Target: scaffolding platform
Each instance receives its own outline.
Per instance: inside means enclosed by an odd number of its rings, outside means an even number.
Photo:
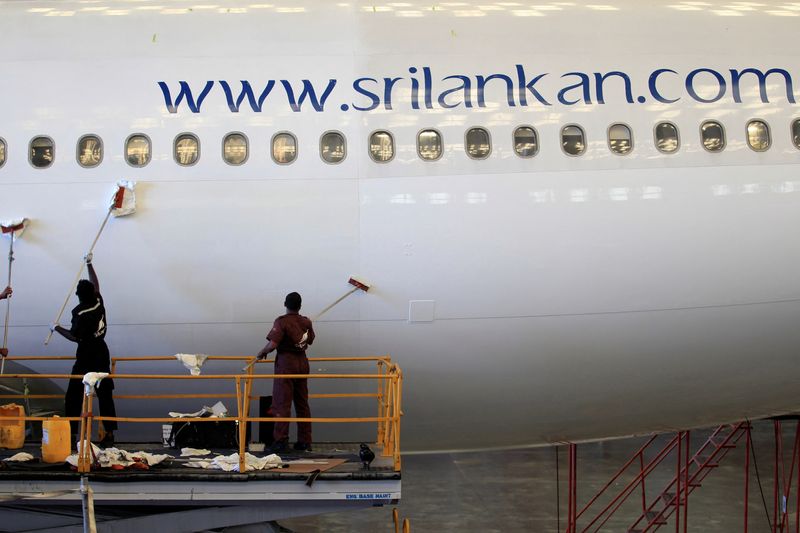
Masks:
[[[86,475],[92,492],[99,530],[116,532],[139,531],[151,527],[158,531],[195,531],[268,522],[293,517],[398,503],[401,497],[401,471],[396,471],[391,457],[381,457],[379,444],[371,445],[377,456],[368,470],[363,467],[358,455],[359,443],[314,443],[314,452],[289,452],[280,454],[284,464],[296,466],[243,473],[191,468],[184,465],[193,458],[180,458],[180,451],[154,444],[120,444],[115,447],[132,452],[139,451],[176,456],[173,460],[143,470],[133,469],[95,469],[83,475],[67,464],[46,464],[38,461],[18,463],[3,460],[21,451],[39,456],[38,446],[28,446],[23,450],[0,450],[0,501],[2,505],[2,531],[82,531],[80,479]],[[228,455],[237,451],[216,449],[209,457],[219,454]],[[252,455],[264,456],[266,452]]]
[[[141,464],[121,469],[99,468],[89,453],[90,445],[80,447],[87,452],[78,455],[77,467],[35,461],[20,463],[4,460],[22,451],[41,458],[39,442],[31,442],[21,450],[0,450],[0,532],[84,531],[83,511],[96,519],[99,531],[118,533],[150,531],[281,531],[269,524],[280,519],[398,503],[401,495],[400,423],[403,373],[389,356],[309,358],[316,363],[373,366],[371,372],[337,373],[319,370],[312,374],[262,374],[256,370],[275,360],[254,361],[252,356],[207,356],[207,360],[220,371],[233,373],[175,374],[176,359],[168,356],[113,357],[110,378],[120,383],[152,384],[149,394],[115,394],[115,400],[146,402],[151,409],[158,401],[166,413],[174,402],[190,400],[194,402],[235,401],[235,409],[223,419],[201,415],[145,416],[145,412],[128,405],[125,417],[98,416],[94,408],[94,389],[87,385],[80,417],[60,417],[60,421],[80,423],[79,442],[87,443],[101,422],[112,421],[134,424],[203,424],[223,421],[236,424],[236,449],[214,449],[208,457],[181,458],[180,451],[157,444],[119,443],[113,446],[121,450],[173,456],[168,462],[147,467]],[[359,455],[360,443],[313,443],[313,452],[291,450],[278,455],[290,466],[266,470],[248,470],[245,455],[251,423],[364,424],[375,425],[375,442],[369,445],[376,456],[369,469],[363,468]],[[373,416],[297,417],[253,416],[254,384],[266,384],[276,378],[318,380],[347,387],[344,391],[327,390],[308,395],[312,401],[356,401],[372,403]],[[0,398],[26,406],[26,416],[2,416],[2,424],[32,429],[54,417],[35,413],[31,401],[60,401],[64,394],[30,394],[28,384],[84,378],[68,374],[39,374],[23,368],[20,372],[3,375],[5,393]],[[238,454],[228,465],[235,471],[190,468],[186,462]],[[126,373],[120,368],[134,364],[163,367],[168,373]],[[68,361],[68,357],[9,356],[15,362]],[[375,383],[375,389],[361,387],[352,392],[353,383]],[[247,452],[262,458],[269,452]],[[209,383],[223,384],[211,390]],[[345,404],[355,411],[354,403]]]

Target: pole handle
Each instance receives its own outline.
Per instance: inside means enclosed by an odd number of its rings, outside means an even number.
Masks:
[[[246,372],[257,362],[258,358],[256,355],[242,370],[244,372]]]
[[[67,294],[63,304],[60,309],[53,323],[57,323],[59,322],[68,303],[81,277],[85,263],[83,262]],[[112,205],[109,209],[98,232],[95,237],[89,250],[86,255],[92,254],[95,247],[111,215],[114,206]],[[44,343],[47,346],[52,338],[53,332],[51,329]]]
[[[342,296],[326,307],[318,313],[313,317],[312,322],[315,321],[339,303],[352,294],[358,290],[359,290],[359,287],[355,287],[350,290]]]
[[[4,321],[4,331],[2,348],[7,348],[8,330],[9,326],[11,297],[6,299],[6,313]],[[8,260],[9,264],[8,271],[8,277],[7,286],[11,286],[12,272],[12,266],[14,259],[13,249],[14,239],[14,232],[12,232],[11,237]],[[0,370],[0,375],[3,374],[4,366]],[[3,364],[5,361],[3,357]]]

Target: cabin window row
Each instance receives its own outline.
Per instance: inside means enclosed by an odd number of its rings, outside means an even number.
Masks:
[[[243,133],[233,132],[225,136],[222,143],[222,158],[228,164],[234,166],[243,165],[249,158],[249,140]],[[337,131],[327,131],[320,137],[319,154],[323,161],[330,164],[341,163],[347,156],[347,146],[345,136]],[[152,159],[152,142],[145,134],[135,134],[128,137],[125,143],[125,159],[132,167],[145,167]],[[173,158],[180,166],[193,166],[200,159],[200,139],[190,132],[176,136],[173,146]],[[289,165],[298,157],[298,140],[291,132],[278,132],[271,139],[271,157],[278,165]],[[486,128],[474,127],[466,131],[464,137],[464,149],[469,158],[480,160],[488,158],[492,149],[491,135]],[[96,168],[103,160],[103,141],[98,135],[84,135],[77,143],[77,160],[80,166],[86,168]],[[392,161],[396,152],[394,137],[388,130],[377,130],[369,136],[369,154],[373,161],[383,164]],[[417,136],[417,154],[423,161],[434,161],[440,159],[444,151],[443,135],[437,130],[431,128],[420,131]],[[608,149],[614,154],[626,156],[634,149],[634,137],[632,129],[624,123],[614,123],[607,130]],[[514,154],[522,158],[533,158],[539,152],[539,135],[533,126],[518,126],[513,133]],[[48,168],[55,160],[55,142],[48,136],[38,136],[31,140],[29,148],[29,163],[36,168]],[[560,141],[563,152],[571,156],[581,156],[587,151],[586,131],[578,124],[569,124],[561,128]],[[727,145],[725,127],[718,121],[709,119],[700,125],[700,136],[703,148],[710,152],[721,152]],[[669,154],[677,152],[681,145],[678,127],[670,122],[659,122],[654,129],[655,146],[662,153]],[[758,152],[766,151],[773,145],[770,129],[766,121],[755,119],[748,122],[746,128],[746,140],[749,147]],[[794,145],[800,150],[800,118],[791,123],[791,134]],[[6,163],[6,141],[0,137],[0,168]]]
[[[716,120],[703,121],[700,127],[700,138],[703,148],[709,152],[720,152],[725,149],[727,143],[724,125]],[[609,126],[607,135],[609,151],[618,155],[628,155],[634,148],[634,137],[631,128],[625,124],[617,123]],[[767,151],[773,143],[769,126],[764,120],[754,119],[747,123],[745,135],[748,147],[757,152]],[[669,154],[677,152],[680,147],[680,136],[677,126],[670,122],[659,122],[654,129],[655,147],[662,153]],[[562,128],[561,133],[562,148],[566,154],[573,156],[579,156],[585,153],[587,144],[585,133],[579,125],[569,125]],[[791,134],[794,145],[800,150],[800,119],[793,121],[791,128]]]

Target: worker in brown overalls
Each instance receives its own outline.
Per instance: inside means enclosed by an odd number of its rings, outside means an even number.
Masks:
[[[268,343],[258,354],[258,359],[264,359],[272,350],[277,350],[274,368],[274,374],[309,374],[309,364],[305,351],[308,345],[313,343],[315,336],[311,320],[299,314],[302,301],[300,294],[293,292],[287,295],[285,299],[286,314],[277,318],[266,338]],[[274,378],[273,385],[272,415],[278,417],[291,417],[291,404],[294,402],[297,418],[310,418],[311,414],[308,399],[307,378],[297,379]],[[269,451],[275,453],[287,450],[289,422],[276,422],[274,428],[274,443]],[[311,422],[298,422],[298,437],[293,449],[301,451],[311,451],[312,435]]]

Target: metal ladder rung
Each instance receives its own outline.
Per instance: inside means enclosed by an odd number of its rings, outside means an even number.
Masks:
[[[708,440],[718,449],[733,449],[737,446],[733,444],[726,444],[728,437],[722,438],[712,438]]]
[[[691,460],[702,468],[715,468],[720,465],[717,463],[706,463],[706,461],[710,461],[711,457],[695,457]]]
[[[663,516],[662,517],[663,513],[652,511],[648,511],[645,513],[645,517],[649,524],[658,525],[665,525],[667,522]]]

